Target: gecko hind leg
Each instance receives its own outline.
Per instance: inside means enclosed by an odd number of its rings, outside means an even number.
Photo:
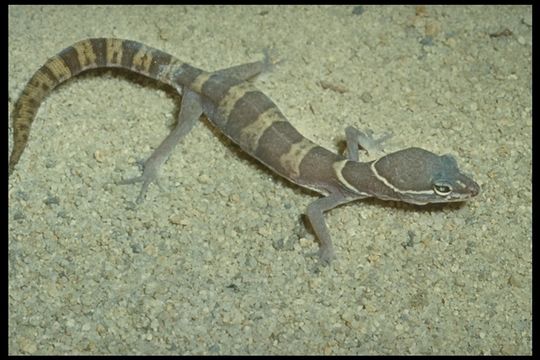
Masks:
[[[263,60],[239,65],[216,71],[214,74],[218,74],[225,77],[232,77],[243,80],[249,80],[259,75],[259,74],[268,72],[272,71],[273,67],[283,62],[285,60],[276,60],[276,55],[274,50],[270,49],[264,49],[263,52],[264,56]]]
[[[182,98],[181,106],[177,125],[145,162],[143,169],[143,174],[140,176],[120,181],[118,184],[130,184],[142,182],[142,187],[136,202],[142,204],[149,185],[153,182],[157,183],[158,176],[162,165],[168,158],[176,146],[189,132],[192,129],[202,113],[201,99],[199,95],[189,90],[186,90]]]
[[[352,126],[348,126],[345,130],[346,135],[347,149],[347,156],[349,160],[359,161],[359,147],[360,147],[367,151],[368,155],[374,155],[383,152],[381,144],[393,136],[392,133],[385,132],[382,136],[377,139],[373,138],[373,131],[367,129],[365,133]]]

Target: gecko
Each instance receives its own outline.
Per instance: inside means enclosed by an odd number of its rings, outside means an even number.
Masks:
[[[46,61],[33,75],[19,97],[12,112],[13,146],[8,165],[8,174],[12,174],[28,142],[31,125],[44,98],[58,85],[86,70],[100,68],[122,68],[169,85],[182,96],[181,105],[177,124],[145,162],[140,176],[123,180],[119,184],[142,183],[137,203],[142,202],[150,184],[157,181],[160,169],[175,147],[190,131],[201,116],[205,115],[214,126],[245,152],[277,174],[293,183],[323,195],[308,205],[305,214],[319,243],[318,256],[326,265],[337,257],[324,216],[325,212],[345,203],[367,198],[398,201],[419,205],[469,200],[479,194],[481,188],[471,177],[460,170],[454,157],[450,155],[438,155],[422,148],[412,147],[387,154],[370,161],[359,161],[360,147],[369,153],[389,136],[377,139],[351,126],[345,128],[346,150],[344,154],[336,153],[318,145],[298,132],[271,99],[255,87],[251,79],[275,65],[266,52],[263,60],[211,72],[204,71],[182,61],[168,53],[136,41],[113,38],[89,38],[73,44]]]

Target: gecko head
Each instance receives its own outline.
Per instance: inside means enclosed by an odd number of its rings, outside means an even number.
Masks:
[[[397,200],[420,205],[431,203],[439,203],[465,201],[479,194],[480,187],[471,177],[466,175],[459,170],[456,160],[450,155],[437,155],[421,148],[407,148],[387,155],[371,163],[372,174],[387,187],[386,192],[388,199]]]

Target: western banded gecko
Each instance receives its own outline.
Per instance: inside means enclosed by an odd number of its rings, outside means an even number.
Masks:
[[[205,114],[214,125],[244,151],[278,174],[298,185],[324,195],[307,206],[306,214],[320,243],[319,254],[322,261],[329,262],[335,257],[333,245],[322,213],[339,205],[355,200],[371,197],[417,204],[463,201],[476,196],[481,188],[474,180],[460,171],[454,158],[449,155],[440,156],[423,149],[412,147],[386,155],[374,161],[360,162],[358,156],[360,146],[368,151],[380,142],[352,127],[346,128],[347,156],[334,153],[316,144],[299,133],[289,122],[272,100],[247,81],[273,65],[267,54],[264,60],[237,66],[209,73],[182,62],[170,54],[134,41],[110,38],[95,38],[78,41],[48,60],[32,77],[24,89],[13,110],[13,131],[14,143],[9,162],[8,173],[12,173],[26,146],[32,122],[44,97],[57,85],[88,69],[101,68],[124,68],[167,84],[183,95],[177,125],[146,161],[142,176],[125,180],[120,183],[143,183],[137,202],[142,202],[149,184],[157,179],[159,169],[179,142],[191,129],[201,115]]]

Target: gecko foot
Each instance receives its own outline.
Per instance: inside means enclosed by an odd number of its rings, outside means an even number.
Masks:
[[[363,132],[354,127],[350,126],[345,129],[348,143],[348,147],[352,147],[349,151],[357,152],[356,148],[359,146],[366,151],[369,156],[377,156],[378,154],[382,155],[384,152],[383,143],[390,138],[393,137],[393,133],[389,132],[384,132],[380,137],[376,139],[372,130],[368,129]]]
[[[157,169],[151,166],[147,166],[148,161],[144,167],[143,174],[140,176],[122,180],[116,183],[120,185],[132,184],[142,182],[141,190],[136,200],[136,203],[139,204],[143,202],[145,198],[146,193],[150,184],[153,183],[157,184],[161,189],[163,189],[161,185],[158,180],[158,176]]]
[[[384,152],[382,144],[387,140],[393,137],[393,133],[389,132],[385,132],[377,139],[374,138],[374,132],[368,129],[364,135],[363,133],[361,137],[363,140],[360,145],[364,147],[367,152],[371,151],[373,153],[380,152]]]
[[[282,59],[278,59],[277,53],[276,49],[272,48],[264,48],[263,51],[264,57],[263,62],[264,66],[263,68],[263,72],[271,72],[275,66],[284,62],[286,60]]]
[[[315,257],[319,259],[320,264],[325,266],[328,265],[333,262],[336,258],[336,256],[333,247],[319,247],[321,248],[317,251],[306,254],[306,256],[311,257]]]

